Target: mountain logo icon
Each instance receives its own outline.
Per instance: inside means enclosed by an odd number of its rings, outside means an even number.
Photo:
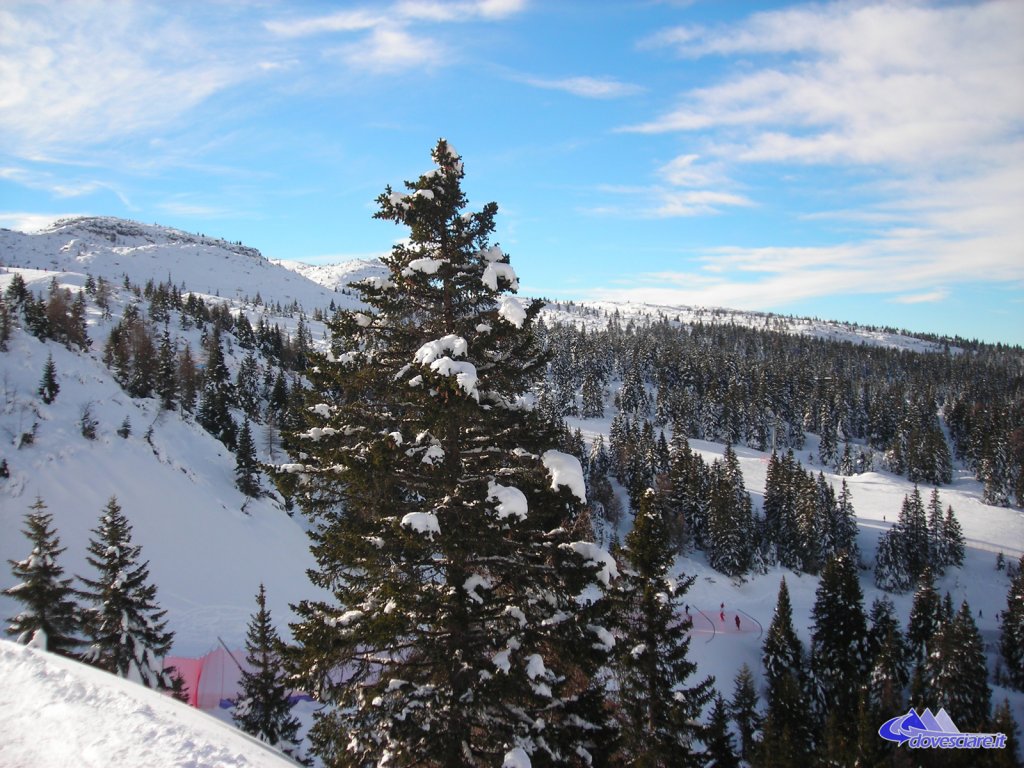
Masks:
[[[911,708],[907,713],[893,718],[885,722],[878,731],[880,737],[888,741],[911,748],[968,749],[1001,749],[1006,747],[1006,735],[1001,733],[965,733],[960,731],[943,708],[934,714],[927,707],[922,714]]]

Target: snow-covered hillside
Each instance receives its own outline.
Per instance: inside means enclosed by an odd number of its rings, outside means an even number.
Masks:
[[[114,765],[135,768],[197,768],[204,765],[222,768],[283,768],[296,765],[279,752],[215,718],[155,692],[102,671],[51,654],[0,640],[0,764],[7,768],[43,768],[65,766],[84,768],[107,768]]]

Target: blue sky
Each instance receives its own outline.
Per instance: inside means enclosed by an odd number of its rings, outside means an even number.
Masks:
[[[247,0],[166,3],[75,0],[21,3],[0,5],[0,226],[28,230],[67,214],[115,215],[243,241],[271,257],[323,262],[384,253],[403,232],[371,218],[377,193],[430,168],[429,149],[443,135],[464,157],[471,204],[500,203],[498,236],[529,294],[568,299],[614,299],[722,306],[815,316],[1024,345],[1024,2],[848,2],[796,3],[645,0],[401,0],[370,2],[286,2]]]

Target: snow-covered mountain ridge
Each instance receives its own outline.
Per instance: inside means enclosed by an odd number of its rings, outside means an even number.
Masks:
[[[149,280],[186,286],[189,291],[239,300],[259,297],[265,302],[279,303],[286,306],[296,303],[308,311],[327,308],[331,302],[345,304],[341,295],[263,257],[258,250],[238,244],[156,225],[147,225],[121,219],[92,217],[61,220],[41,232],[27,234],[4,229],[0,230],[0,265],[60,272],[87,274],[119,284],[126,274],[136,284],[143,285]]]

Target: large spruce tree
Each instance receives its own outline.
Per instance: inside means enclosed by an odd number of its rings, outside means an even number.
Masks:
[[[19,582],[2,593],[18,602],[23,606],[18,614],[10,619],[6,632],[22,644],[35,643],[47,650],[71,657],[81,642],[78,637],[79,625],[71,580],[63,578],[64,571],[57,561],[63,552],[57,532],[52,526],[52,517],[42,499],[37,498],[26,517],[23,531],[33,548],[27,557],[19,561],[10,560],[12,574]]]
[[[91,606],[85,610],[84,622],[85,632],[90,644],[82,658],[95,666],[152,688],[171,689],[173,684],[162,663],[173,642],[173,633],[166,629],[165,613],[156,603],[156,586],[149,582],[148,561],[140,562],[141,546],[132,543],[132,528],[115,497],[111,497],[88,544],[86,560],[96,573],[93,579],[78,576],[84,587],[79,593]]]
[[[524,404],[524,396],[546,365],[532,329],[541,304],[510,296],[519,283],[505,253],[491,242],[497,205],[489,202],[479,213],[466,210],[462,160],[443,139],[433,149],[434,167],[400,190],[385,189],[375,217],[409,227],[409,237],[383,259],[388,274],[356,285],[367,309],[339,313],[332,324],[333,340],[327,356],[311,356],[305,425],[288,437],[300,461],[281,467],[281,484],[315,520],[312,549],[320,567],[310,578],[332,598],[299,604],[293,666],[309,692],[331,706],[320,713],[312,730],[312,745],[326,765],[551,765],[596,759],[604,751],[601,698],[592,680],[611,643],[602,621],[603,585],[614,574],[614,563],[592,543],[571,541],[567,532],[585,500],[581,467],[575,458],[551,449],[559,437]]]

